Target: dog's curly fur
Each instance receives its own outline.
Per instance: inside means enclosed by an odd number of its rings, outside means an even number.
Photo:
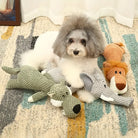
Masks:
[[[103,53],[104,49],[104,40],[101,31],[100,31],[98,26],[95,20],[93,20],[83,15],[79,16],[75,15],[67,17],[61,28],[59,32],[59,34],[53,46],[54,50],[54,53],[61,57],[63,57],[66,53],[66,45],[67,45],[65,40],[67,39],[68,34],[75,30],[84,30],[86,33],[88,38],[88,42],[86,48],[88,52],[88,57],[97,57],[101,54]]]
[[[96,22],[97,21],[92,20],[84,15],[71,15],[73,16],[68,16],[63,23],[63,24],[60,29],[58,34],[54,34],[54,38],[52,34],[53,33],[47,33],[40,36],[36,42],[34,50],[24,54],[22,58],[21,64],[23,65],[28,64],[26,65],[31,65],[38,69],[41,65],[41,68],[46,68],[42,64],[46,65],[49,61],[54,61],[61,70],[66,79],[67,82],[73,86],[71,87],[77,88],[81,88],[85,85],[84,84],[80,77],[80,73],[85,72],[92,72],[95,67],[98,68],[97,61],[97,57],[104,52],[104,40],[101,32]],[[93,101],[94,97],[88,92],[82,89],[81,90],[77,92],[79,97],[81,100],[89,103]],[[52,42],[53,44],[53,51],[52,48]],[[29,61],[27,60],[32,59]]]

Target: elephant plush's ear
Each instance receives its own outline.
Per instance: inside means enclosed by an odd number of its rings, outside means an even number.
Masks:
[[[93,77],[89,75],[86,73],[82,73],[81,72],[80,77],[83,81],[84,83],[84,88],[88,91],[90,92],[92,89],[92,88],[94,81]]]
[[[95,80],[99,81],[103,80],[102,81],[104,80],[105,82],[105,78],[102,72],[96,69],[95,69],[93,73],[93,78],[94,76]]]
[[[55,93],[54,92],[50,92],[50,91],[46,94],[49,96],[52,98],[52,97]]]

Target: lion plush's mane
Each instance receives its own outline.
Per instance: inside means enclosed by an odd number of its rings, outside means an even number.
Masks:
[[[105,76],[107,76],[107,74],[111,69],[115,67],[122,68],[125,70],[125,74],[127,74],[128,70],[126,63],[122,62],[114,61],[105,61],[103,64],[103,71]],[[107,65],[108,63],[109,65],[110,66]]]

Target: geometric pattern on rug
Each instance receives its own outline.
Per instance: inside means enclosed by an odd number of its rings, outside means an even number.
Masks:
[[[134,98],[134,104],[129,108],[121,107],[123,106],[112,105],[99,99],[90,104],[82,103],[82,107],[81,114],[75,119],[68,119],[62,115],[62,109],[51,106],[48,97],[36,103],[28,103],[27,100],[33,91],[23,90],[6,90],[2,98],[0,105],[0,137],[5,138],[10,137],[27,138],[31,137],[35,138],[42,137],[46,137],[50,136],[55,138],[62,137],[74,138],[75,137],[82,138],[86,137],[95,138],[107,138],[114,137],[112,138],[129,137],[136,137],[138,134],[138,95],[137,97],[138,91],[138,59],[137,55],[138,51],[138,44],[135,33],[126,33],[118,34],[121,32],[117,32],[118,38],[120,40],[126,45],[126,53],[124,56],[124,58],[127,63],[129,67],[129,71],[127,76],[128,86],[128,92],[123,96],[130,96]],[[18,68],[21,53],[29,49],[33,49],[33,47],[39,35],[34,36],[34,29],[39,32],[39,28],[35,27],[44,27],[39,23],[48,19],[43,18],[39,18],[27,24],[31,25],[30,30],[28,37],[24,37],[24,35],[18,35],[14,38],[10,37],[10,38],[6,40],[1,39],[2,45],[6,44],[4,51],[6,51],[6,47],[11,40],[10,39],[16,39],[16,49],[14,52],[14,58],[8,60],[13,60],[13,66]],[[114,37],[110,23],[116,26],[115,21],[111,18],[100,18],[99,21],[99,25],[104,36],[107,44],[114,42]],[[101,69],[104,59],[101,55],[98,60],[98,64]],[[2,56],[2,60],[4,58],[4,54],[0,56]],[[19,28],[14,27],[15,30]],[[0,63],[1,64],[5,63]]]

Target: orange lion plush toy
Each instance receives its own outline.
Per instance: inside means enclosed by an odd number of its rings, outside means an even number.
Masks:
[[[126,75],[128,71],[128,67],[126,63],[121,61],[122,59],[122,57],[125,52],[124,47],[123,49],[124,45],[121,43],[112,43],[108,45],[107,45],[104,50],[104,53],[103,54],[106,60],[107,61],[103,62],[103,69],[106,79],[109,80],[110,84],[110,88],[115,92],[118,94],[122,94],[126,92],[127,90],[127,86]]]

